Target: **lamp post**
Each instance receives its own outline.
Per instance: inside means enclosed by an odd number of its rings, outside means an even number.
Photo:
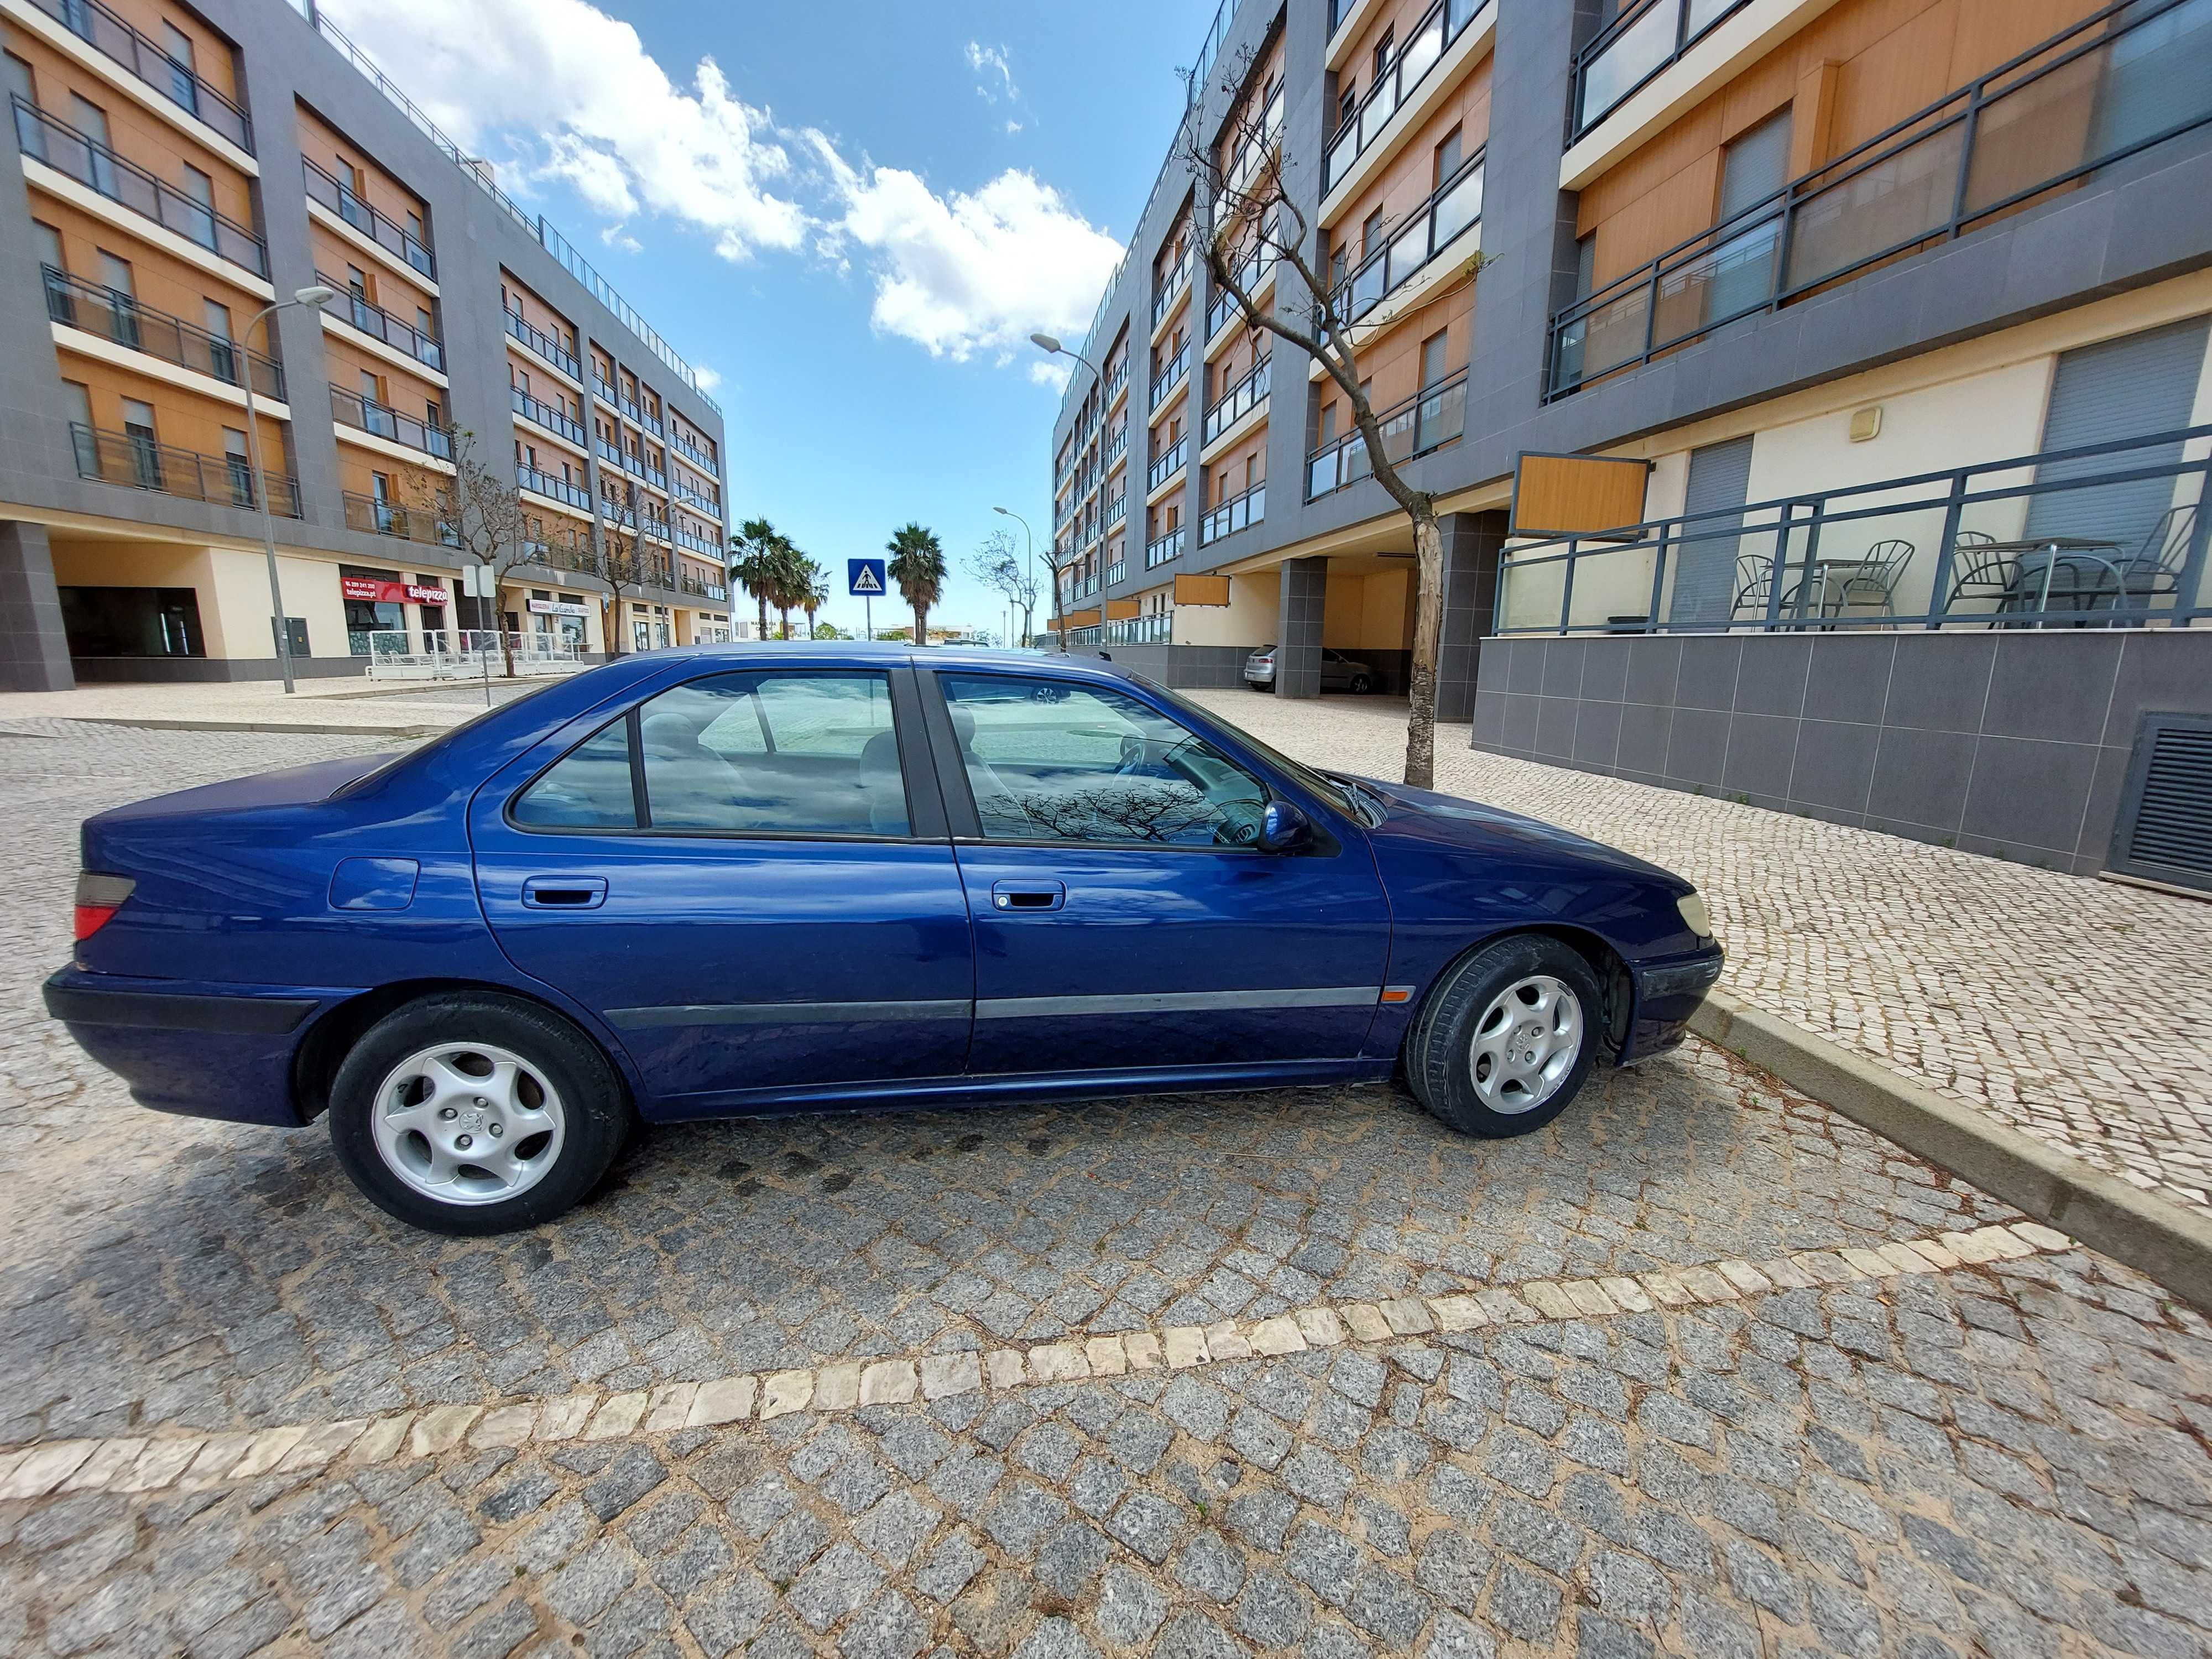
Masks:
[[[996,514],[1014,518],[1024,527],[1028,554],[1028,563],[1030,587],[1033,594],[1036,587],[1034,570],[1034,538],[1030,527],[1024,517],[1002,506],[999,506],[993,508]],[[1032,618],[1025,610],[1024,623],[1031,622]],[[1026,646],[1026,629],[1024,643]]]
[[[252,383],[252,366],[249,356],[240,379],[245,394],[249,465],[252,471],[252,483],[260,513],[275,632],[283,691],[292,695],[295,689],[288,628],[276,560],[272,514],[268,500],[267,476],[261,464]],[[296,289],[291,298],[262,308],[247,323],[244,338],[248,354],[254,327],[283,309],[301,305],[319,307],[336,295],[332,288],[318,284]]]

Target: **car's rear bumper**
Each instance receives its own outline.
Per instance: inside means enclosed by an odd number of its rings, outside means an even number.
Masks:
[[[1638,964],[1633,970],[1636,983],[1634,1021],[1621,1060],[1624,1064],[1644,1059],[1680,1045],[1686,1033],[1688,1022],[1721,974],[1725,956],[1717,942],[1707,949],[1683,957]]]
[[[292,1075],[293,1054],[313,1016],[351,992],[195,983],[103,975],[69,967],[52,975],[43,987],[46,1006],[89,1056],[123,1079],[137,1101],[157,1110],[240,1121],[295,1126],[303,1121],[295,1102]]]

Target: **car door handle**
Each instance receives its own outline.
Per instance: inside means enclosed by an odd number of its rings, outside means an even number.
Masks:
[[[542,876],[526,878],[520,896],[525,908],[573,909],[595,908],[603,904],[607,895],[607,884],[604,878],[574,876]]]
[[[1066,889],[1061,882],[1000,881],[994,884],[992,890],[994,910],[1004,913],[1056,911],[1063,908]]]

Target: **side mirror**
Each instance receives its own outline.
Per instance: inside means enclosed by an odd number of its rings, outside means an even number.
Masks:
[[[1290,851],[1311,840],[1312,827],[1304,811],[1293,803],[1284,799],[1271,799],[1264,809],[1258,847],[1264,853],[1282,853]]]

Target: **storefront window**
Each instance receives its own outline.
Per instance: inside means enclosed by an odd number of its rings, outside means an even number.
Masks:
[[[196,591],[191,588],[143,588],[61,586],[58,592],[70,653],[75,658],[202,656],[205,653]]]

